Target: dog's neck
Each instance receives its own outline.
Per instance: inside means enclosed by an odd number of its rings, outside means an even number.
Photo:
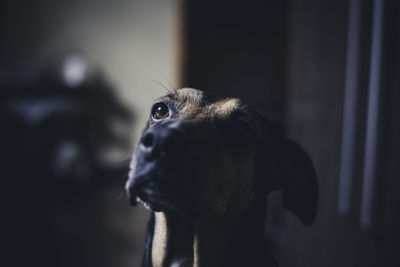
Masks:
[[[219,220],[206,220],[192,224],[174,215],[161,212],[155,212],[154,233],[152,243],[152,255],[151,259],[154,267],[171,266],[191,266],[195,267],[204,266],[221,266],[224,259],[225,252],[227,248],[229,237],[232,233],[232,227],[228,224]]]
[[[266,253],[264,241],[264,220],[258,216],[256,220],[262,223],[254,223],[255,221],[251,211],[245,216],[234,223],[223,218],[198,221],[195,223],[190,223],[179,217],[170,213],[156,212],[155,216],[153,237],[151,251],[151,260],[154,267],[176,266],[194,267],[235,266],[244,266],[271,260],[266,257]]]

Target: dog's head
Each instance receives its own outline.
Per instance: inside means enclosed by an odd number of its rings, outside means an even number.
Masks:
[[[133,155],[127,188],[130,194],[132,203],[140,202],[154,211],[169,211],[185,217],[193,219],[208,216],[239,216],[252,206],[257,194],[264,194],[272,190],[282,190],[284,206],[299,217],[304,224],[311,224],[315,217],[318,197],[316,176],[310,159],[298,144],[278,135],[262,115],[244,105],[236,98],[219,98],[194,89],[180,89],[157,100],[151,110],[150,118]]]

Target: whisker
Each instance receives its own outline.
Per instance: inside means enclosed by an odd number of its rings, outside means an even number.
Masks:
[[[169,78],[167,78],[162,74],[161,73],[162,78],[167,82],[173,92],[174,92],[175,94],[178,89],[174,86],[173,85],[168,79]]]
[[[115,168],[129,168],[130,163],[132,156],[133,155],[129,154],[127,155],[111,162],[110,163],[111,166]]]
[[[127,194],[124,188],[123,191],[122,189],[118,196],[118,201],[121,201]]]
[[[173,93],[169,88],[160,82],[156,80],[151,80],[156,83],[166,90],[168,94],[171,94],[172,96]]]

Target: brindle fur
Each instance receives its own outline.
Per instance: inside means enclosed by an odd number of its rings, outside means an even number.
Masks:
[[[127,189],[131,194],[132,202],[138,200],[153,211],[148,227],[145,250],[142,263],[143,267],[184,266],[276,266],[266,248],[264,233],[266,206],[266,194],[272,190],[282,190],[284,206],[299,217],[302,222],[308,225],[314,221],[317,204],[317,182],[311,161],[306,153],[296,143],[278,135],[262,115],[246,106],[238,98],[221,98],[209,95],[199,90],[185,88],[173,92],[157,100],[156,103],[163,102],[170,107],[170,117],[157,121],[150,119],[142,135],[149,135],[161,142],[154,149],[160,150],[156,159],[146,160],[144,155],[143,138],[133,154]],[[244,120],[251,132],[243,137],[239,122]],[[175,135],[175,129],[181,134],[170,142],[163,133],[168,130],[168,138]],[[171,149],[169,142],[173,144]]]

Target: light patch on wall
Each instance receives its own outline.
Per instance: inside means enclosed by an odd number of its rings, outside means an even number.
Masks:
[[[21,34],[19,42],[30,43],[27,47],[14,46],[13,54],[23,56],[23,60],[44,61],[67,54],[71,51],[78,50],[83,52],[91,66],[98,66],[112,85],[116,89],[121,101],[133,109],[135,113],[135,131],[132,138],[137,140],[141,130],[148,118],[152,101],[161,95],[165,94],[165,90],[154,80],[167,86],[170,82],[174,86],[179,86],[178,75],[179,56],[178,52],[180,12],[178,0],[138,0],[92,1],[88,0],[63,2],[46,0],[38,0],[37,5],[41,7],[26,15],[35,18],[29,27],[16,32],[37,32],[35,38],[28,38]],[[75,64],[68,72],[68,79],[74,82],[80,73]],[[18,12],[16,18],[9,16],[10,23],[18,21]]]

